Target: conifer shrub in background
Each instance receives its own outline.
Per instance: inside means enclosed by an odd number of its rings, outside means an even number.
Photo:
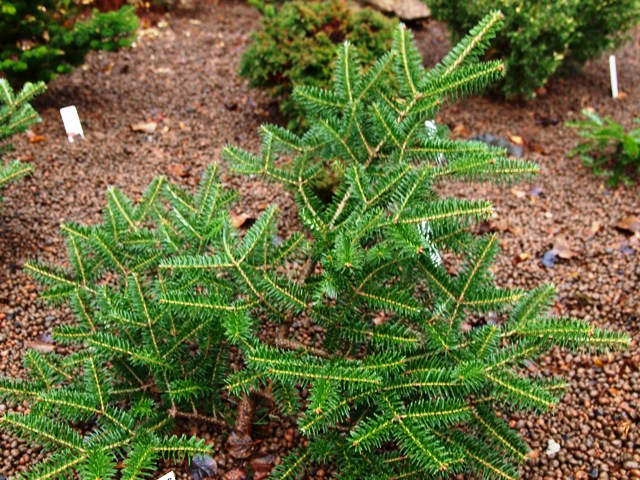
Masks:
[[[302,230],[283,240],[276,235],[278,212],[269,207],[244,234],[234,227],[227,210],[234,194],[223,191],[210,168],[194,195],[157,178],[135,204],[115,189],[109,189],[104,223],[91,227],[66,224],[70,268],[31,262],[25,266],[47,288],[43,297],[69,304],[77,315],[75,324],[54,328],[53,340],[74,345],[78,352],[66,357],[30,352],[25,358],[29,379],[0,379],[0,397],[29,403],[29,414],[5,413],[0,426],[56,453],[24,477],[36,480],[78,471],[83,478],[112,478],[119,467],[123,478],[142,477],[161,456],[184,457],[208,450],[201,440],[170,436],[181,431],[176,420],[193,418],[224,427],[226,398],[270,397],[280,414],[293,416],[309,442],[293,451],[271,474],[276,479],[301,478],[308,465],[329,464],[343,479],[448,478],[459,472],[474,472],[486,478],[515,478],[528,449],[504,418],[515,409],[540,412],[552,409],[566,385],[561,380],[529,376],[525,365],[554,345],[596,350],[625,348],[630,338],[598,329],[584,321],[549,316],[555,288],[543,285],[531,291],[495,287],[492,272],[498,238],[472,234],[472,225],[495,214],[490,202],[439,197],[436,186],[443,181],[513,181],[538,172],[535,163],[509,159],[503,150],[477,142],[449,140],[425,124],[445,104],[482,89],[505,73],[501,61],[478,61],[501,24],[502,14],[494,13],[483,19],[432,71],[425,71],[408,29],[398,26],[391,49],[361,76],[356,49],[346,42],[338,49],[332,88],[297,87],[294,94],[312,126],[303,136],[273,125],[261,127],[262,147],[257,155],[229,145],[223,154],[234,171],[278,182],[295,193]],[[313,179],[328,168],[339,182],[331,201],[325,203],[312,192]],[[298,333],[312,324],[322,325],[324,334],[316,343],[306,343]],[[226,370],[227,358],[233,353],[241,367]]]
[[[29,174],[32,170],[32,166],[27,163],[20,162],[16,160],[8,163],[3,162],[3,156],[14,147],[7,141],[14,135],[24,132],[32,125],[41,120],[38,114],[29,103],[33,98],[44,91],[46,87],[42,82],[35,84],[29,83],[25,84],[20,92],[16,95],[6,79],[0,79],[0,191],[5,188],[8,183]]]
[[[266,89],[270,96],[278,98],[280,111],[290,119],[289,127],[300,130],[303,126],[302,112],[290,95],[295,85],[326,87],[331,83],[332,67],[336,57],[336,47],[347,39],[357,47],[363,66],[370,65],[390,48],[393,28],[396,22],[369,8],[363,8],[355,11],[343,0],[309,1],[293,0],[279,5],[259,0],[250,2],[263,13],[260,30],[252,34],[251,43],[242,56],[238,74],[250,80],[250,86]]]
[[[532,97],[537,89],[544,86],[550,77],[574,72],[588,60],[598,57],[603,51],[616,47],[624,40],[626,31],[640,22],[640,2],[636,0],[616,0],[605,2],[598,0],[573,0],[558,2],[539,0],[516,2],[505,0],[425,0],[436,19],[446,22],[453,40],[457,41],[491,9],[499,9],[505,14],[505,27],[498,35],[490,50],[485,54],[485,58],[504,59],[508,73],[501,83],[502,89],[507,96]]]
[[[0,75],[4,75],[15,87],[20,86],[27,81],[50,81],[58,75],[70,72],[84,61],[86,54],[91,50],[102,50],[111,51],[130,45],[134,41],[139,22],[132,6],[125,6],[119,10],[103,13],[94,12],[90,17],[85,19],[79,18],[79,9],[74,2],[57,0],[21,1],[0,0]]]
[[[607,117],[602,119],[594,111],[582,110],[584,119],[566,123],[570,127],[575,128],[581,139],[576,147],[570,152],[568,156],[578,156],[586,166],[591,167],[596,175],[606,177],[609,185],[614,186],[622,182],[629,186],[633,184],[634,179],[640,175],[640,127],[627,132],[622,125]],[[640,124],[640,118],[636,118],[633,123]]]

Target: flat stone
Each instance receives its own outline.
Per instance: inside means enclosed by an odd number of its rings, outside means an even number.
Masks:
[[[428,18],[431,16],[431,12],[427,5],[420,0],[364,0],[364,2],[386,13],[394,14],[402,20],[411,21]]]

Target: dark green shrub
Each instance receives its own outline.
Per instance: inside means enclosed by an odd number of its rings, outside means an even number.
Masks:
[[[0,72],[15,85],[20,85],[25,82],[38,80],[49,81],[59,74],[71,72],[73,68],[81,64],[89,50],[103,50],[112,51],[131,44],[135,39],[135,32],[138,27],[138,21],[133,8],[128,6],[116,11],[101,13],[96,12],[89,18],[83,21],[77,18],[78,12],[75,4],[61,0],[17,1],[0,0]]]
[[[35,96],[43,92],[46,88],[43,82],[36,84],[27,83],[17,95],[14,92],[6,79],[0,79],[0,191],[10,182],[29,174],[32,170],[32,165],[16,161],[5,164],[2,157],[14,147],[7,141],[14,135],[24,132],[33,124],[40,121],[40,117],[29,103]]]
[[[601,119],[596,113],[586,110],[582,110],[585,120],[570,122],[566,125],[577,129],[577,133],[582,137],[582,141],[568,154],[572,156],[579,156],[586,166],[591,167],[596,175],[607,177],[609,185],[614,186],[621,181],[628,185],[632,185],[634,177],[640,175],[640,127],[627,132],[623,126],[609,118]],[[635,119],[634,123],[640,123],[640,119]]]
[[[628,336],[599,330],[583,321],[548,316],[555,289],[545,285],[530,292],[496,287],[490,270],[499,245],[496,236],[474,237],[469,227],[495,213],[489,201],[439,197],[437,187],[443,179],[510,181],[536,173],[537,165],[508,158],[504,151],[481,143],[447,140],[425,125],[445,102],[479,91],[505,72],[500,61],[477,62],[500,23],[500,14],[489,15],[433,70],[426,72],[408,31],[400,25],[394,35],[393,47],[362,76],[352,45],[339,46],[332,89],[299,86],[294,93],[313,126],[304,136],[267,124],[261,128],[263,144],[258,155],[230,146],[223,151],[233,170],[279,182],[295,193],[304,230],[283,240],[276,236],[277,211],[271,207],[244,233],[233,227],[227,209],[233,196],[222,190],[209,170],[195,195],[156,179],[135,206],[116,189],[110,190],[104,223],[93,227],[66,226],[70,267],[65,269],[30,262],[26,268],[48,288],[43,296],[68,302],[76,312],[77,324],[55,328],[53,339],[82,348],[67,358],[30,352],[25,358],[31,380],[0,379],[0,396],[29,403],[30,413],[4,415],[1,426],[58,452],[25,478],[42,479],[78,471],[86,478],[113,478],[116,459],[125,457],[122,479],[141,477],[161,455],[188,456],[206,449],[200,441],[170,438],[170,423],[181,416],[223,424],[220,385],[225,380],[228,392],[246,399],[256,392],[273,400],[281,413],[293,415],[310,444],[297,449],[273,470],[273,479],[301,478],[306,467],[317,462],[331,464],[343,479],[444,478],[467,471],[491,478],[514,478],[528,448],[503,418],[514,409],[545,411],[553,408],[565,385],[556,379],[531,378],[525,365],[554,345],[591,349],[625,348]],[[309,185],[324,169],[330,169],[339,183],[331,203],[320,202]],[[305,344],[297,334],[297,322],[321,325],[324,332],[315,344]],[[223,366],[230,346],[241,355],[242,368],[225,376]]]
[[[300,110],[289,96],[296,85],[326,87],[330,84],[333,65],[336,57],[336,46],[347,40],[355,45],[363,65],[369,66],[390,47],[394,22],[376,11],[366,8],[353,12],[344,0],[314,1],[295,0],[278,7],[260,1],[260,8],[264,15],[261,21],[261,30],[252,34],[252,42],[242,57],[239,72],[241,76],[249,79],[252,86],[266,89],[271,96],[278,98],[280,111],[291,119],[290,128],[300,128],[302,119]]]
[[[636,0],[615,0],[604,2],[600,0],[580,0],[558,1],[533,0],[516,2],[507,0],[426,0],[435,17],[446,22],[453,39],[457,41],[490,10],[499,9],[505,16],[505,25],[485,57],[504,59],[508,73],[502,84],[502,89],[507,96],[531,97],[539,87],[543,87],[549,78],[555,75],[574,71],[588,60],[596,57],[605,50],[615,47],[623,40],[625,32],[640,21],[640,2]]]

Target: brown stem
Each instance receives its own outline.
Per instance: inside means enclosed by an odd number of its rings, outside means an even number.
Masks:
[[[200,414],[196,411],[192,412],[186,412],[180,411],[175,408],[171,408],[168,412],[171,417],[176,418],[185,418],[185,419],[202,421],[226,429],[230,428],[227,422],[216,418]]]
[[[249,436],[251,435],[253,413],[254,411],[254,402],[250,395],[244,394],[243,395],[238,405],[235,429],[238,433]]]
[[[276,338],[275,343],[277,347],[293,350],[302,350],[317,356],[324,358],[328,358],[331,356],[327,352],[322,349],[315,347],[306,345],[299,341],[290,339],[280,338]]]

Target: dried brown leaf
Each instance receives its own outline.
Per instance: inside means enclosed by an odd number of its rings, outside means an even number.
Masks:
[[[157,127],[157,122],[140,122],[130,125],[131,129],[135,132],[144,133],[154,133]]]
[[[580,254],[573,249],[565,237],[559,236],[554,241],[553,250],[556,252],[557,256],[563,259],[570,259],[575,257]]]
[[[640,232],[640,218],[636,216],[627,216],[619,221],[615,226],[617,229],[636,234]]]

